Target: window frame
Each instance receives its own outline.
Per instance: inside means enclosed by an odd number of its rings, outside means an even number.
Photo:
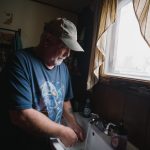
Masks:
[[[109,85],[120,90],[126,91],[136,95],[144,96],[149,97],[150,95],[150,82],[147,80],[139,79],[135,78],[131,78],[122,76],[115,75],[110,73],[108,74],[107,72],[107,74],[103,71],[106,69],[105,62],[104,62],[101,67],[100,70],[100,76],[99,83],[106,84],[104,85]],[[117,31],[119,22],[119,19],[108,29],[106,44],[106,49],[105,53],[107,56],[108,52],[107,49],[114,48],[115,48],[115,45],[117,41],[116,39],[115,42],[113,40],[109,40],[110,37],[114,36]],[[119,7],[117,11],[118,16],[117,17],[119,18],[119,12],[122,6],[126,5],[127,4],[133,0],[118,0]],[[105,57],[106,62],[109,58],[110,60],[108,65],[112,65],[114,54],[112,58],[110,54],[109,57]],[[111,53],[113,52],[115,51],[111,51]],[[109,31],[110,30],[112,31]]]

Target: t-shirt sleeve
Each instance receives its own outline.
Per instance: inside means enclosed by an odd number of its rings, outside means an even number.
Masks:
[[[27,68],[27,63],[24,56],[18,54],[17,56],[17,53],[13,59],[12,59],[11,63],[9,63],[6,76],[7,76],[8,90],[9,94],[8,95],[8,100],[9,108],[12,109],[25,109],[32,108],[32,98],[30,84],[29,80],[29,76]]]
[[[65,101],[70,100],[73,98],[73,94],[71,81],[68,69],[66,66],[66,75],[67,83],[66,88]]]

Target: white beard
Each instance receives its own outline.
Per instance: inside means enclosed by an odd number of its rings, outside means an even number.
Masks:
[[[55,64],[56,66],[61,64],[63,61],[63,59],[59,59],[55,61]]]
[[[61,64],[66,57],[62,57],[64,58],[51,59],[49,61],[47,66],[50,67],[52,67],[53,69],[53,67]]]

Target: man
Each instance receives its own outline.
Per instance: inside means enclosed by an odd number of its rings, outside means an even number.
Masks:
[[[7,90],[7,100],[6,106],[9,111],[10,123],[7,129],[7,133],[9,130],[7,141],[11,142],[11,146],[17,149],[43,149],[41,150],[50,149],[48,145],[50,137],[54,137],[59,138],[64,145],[68,147],[73,146],[76,142],[84,140],[83,130],[76,121],[76,120],[72,112],[72,108],[69,100],[73,97],[69,75],[66,65],[62,62],[70,55],[70,49],[76,51],[83,51],[77,41],[77,33],[75,25],[70,21],[64,18],[60,18],[51,21],[45,25],[44,30],[41,36],[40,42],[37,47],[28,48],[18,51],[9,63],[6,68],[5,73],[5,83]],[[68,126],[61,125],[62,114],[65,119]]]

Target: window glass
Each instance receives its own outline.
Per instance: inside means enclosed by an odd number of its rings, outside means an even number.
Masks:
[[[111,74],[117,76],[121,76],[131,78],[135,78],[139,79],[150,80],[150,49],[147,44],[145,40],[143,38],[141,34],[138,22],[135,15],[132,2],[130,2],[120,8],[119,15],[119,20],[113,25],[111,37],[108,39],[112,41],[108,43],[111,45],[107,48],[107,50],[106,54],[110,56],[105,60],[105,67],[107,66],[107,69],[105,68],[105,74]]]

